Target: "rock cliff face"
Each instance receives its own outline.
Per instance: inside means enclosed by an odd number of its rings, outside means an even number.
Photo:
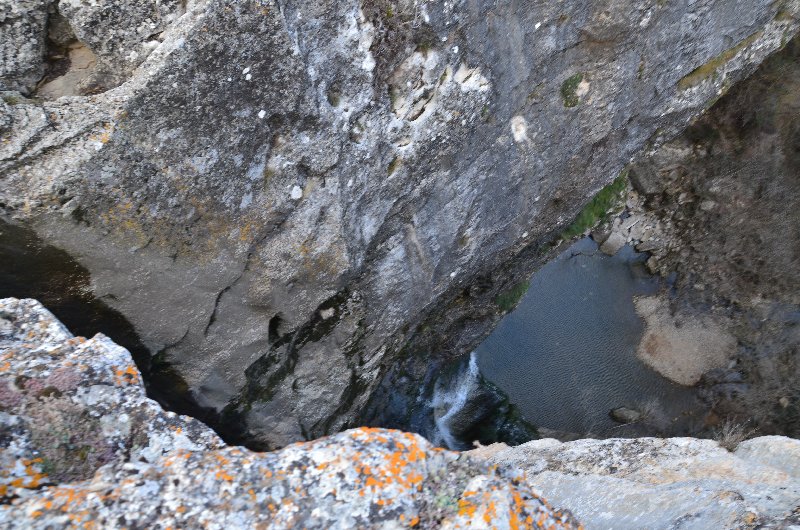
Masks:
[[[310,443],[296,444],[274,453],[257,453],[224,445],[210,429],[193,419],[165,411],[145,396],[141,379],[128,352],[100,334],[89,340],[74,337],[35,300],[4,299],[0,301],[0,525],[4,528],[343,528],[459,528],[520,527],[579,528],[569,513],[555,510],[508,472],[499,472],[465,456],[435,448],[417,435],[378,429],[356,429]]]
[[[378,381],[402,354],[455,355],[470,350],[497,318],[494,301],[530,273],[584,203],[640,151],[675,135],[724,88],[748,73],[796,32],[799,3],[762,0],[506,2],[219,0],[130,4],[1,0],[0,5],[0,85],[7,91],[0,102],[0,206],[3,218],[32,227],[45,242],[64,249],[91,272],[93,293],[129,319],[153,356],[152,372],[169,379],[217,425],[258,447],[274,447],[351,426]]]

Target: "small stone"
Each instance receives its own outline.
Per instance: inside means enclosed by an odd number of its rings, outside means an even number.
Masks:
[[[618,232],[612,232],[611,234],[600,247],[600,250],[607,255],[612,256],[616,254],[627,242],[626,238]]]
[[[323,320],[327,320],[333,317],[335,313],[335,309],[331,308],[327,308],[329,309],[324,309],[319,312],[320,316]]]
[[[298,200],[302,198],[303,196],[303,190],[300,186],[296,185],[292,188],[290,195],[292,200]]]
[[[642,417],[642,413],[636,410],[625,407],[617,407],[619,408],[612,409],[609,413],[610,417],[615,421],[625,424],[634,423],[639,421]]]
[[[590,236],[598,245],[602,245],[609,237],[612,233],[607,230],[596,230],[591,232]]]
[[[663,246],[660,241],[651,239],[643,241],[636,246],[636,250],[640,252],[651,252],[659,249]]]
[[[700,209],[707,212],[712,210],[716,207],[717,203],[715,201],[711,200],[703,200],[700,205]]]

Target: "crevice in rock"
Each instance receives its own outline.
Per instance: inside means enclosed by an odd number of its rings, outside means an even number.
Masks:
[[[44,76],[37,85],[35,92],[36,96],[47,99],[55,99],[64,96],[86,95],[92,93],[99,93],[105,90],[95,86],[90,86],[89,81],[96,70],[97,64],[97,58],[90,48],[77,38],[68,20],[56,11],[49,15],[46,42],[46,71]]]

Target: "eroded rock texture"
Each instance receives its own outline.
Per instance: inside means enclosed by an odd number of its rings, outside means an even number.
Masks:
[[[378,429],[356,429],[310,443],[294,444],[276,453],[256,453],[224,445],[210,429],[191,418],[164,411],[147,397],[129,353],[100,334],[89,340],[74,337],[35,300],[4,299],[0,301],[0,525],[4,528],[321,528],[490,528],[530,528],[536,524],[554,528],[579,528],[569,513],[555,510],[513,478],[514,473],[501,473],[457,453],[434,448],[417,435]]]
[[[207,412],[208,421],[257,447],[274,447],[352,426],[373,389],[402,352],[423,355],[456,355],[470,350],[496,319],[495,299],[533,270],[552,241],[589,198],[643,148],[673,136],[726,85],[737,81],[795,33],[798,3],[762,0],[510,2],[223,0],[177,2],[61,2],[31,16],[16,15],[23,3],[5,0],[0,5],[3,52],[3,86],[35,99],[8,93],[0,105],[0,205],[5,218],[31,226],[48,243],[63,248],[91,272],[94,294],[130,319],[154,357],[152,369]],[[53,43],[69,41],[88,72],[76,72],[72,63],[53,61],[39,99],[33,83],[41,72],[45,30]],[[51,91],[60,71],[76,76]]]
[[[800,441],[779,436],[767,436],[744,441],[731,453],[713,441],[688,438],[584,440],[562,443],[552,439],[538,440],[510,449],[499,444],[472,452],[502,467],[526,472],[526,481],[561,508],[572,510],[589,528],[652,529],[682,528],[695,529],[794,528],[800,521]]]

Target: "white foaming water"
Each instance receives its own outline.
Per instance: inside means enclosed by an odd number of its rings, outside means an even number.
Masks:
[[[466,366],[460,369],[458,373],[453,375],[452,378],[438,379],[435,385],[430,405],[433,409],[433,413],[436,429],[433,441],[436,445],[442,445],[453,450],[459,448],[458,441],[451,431],[450,421],[466,405],[469,395],[478,387],[480,379],[480,373],[477,361],[476,352],[473,351]]]

